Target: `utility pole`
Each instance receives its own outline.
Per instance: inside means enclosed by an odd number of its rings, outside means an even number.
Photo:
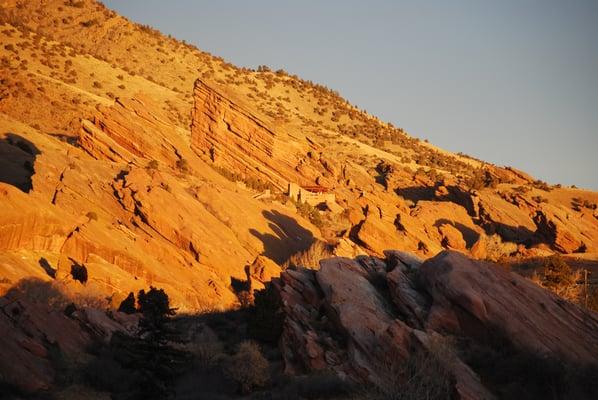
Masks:
[[[588,270],[587,268],[583,270],[584,274],[584,284],[586,295],[586,308],[588,308]]]

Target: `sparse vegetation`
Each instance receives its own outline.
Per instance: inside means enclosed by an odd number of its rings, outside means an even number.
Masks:
[[[72,265],[71,266],[71,275],[74,280],[78,281],[83,284],[87,283],[88,277],[88,272],[86,266],[73,261]]]
[[[581,280],[581,275],[580,271],[574,271],[571,268],[560,255],[555,255],[546,258],[541,269],[533,274],[532,280],[540,285],[552,291],[561,297],[567,300],[576,303],[580,303],[582,291],[582,286],[577,283]]]
[[[496,328],[493,337],[485,342],[475,342],[464,340],[459,342],[460,353],[464,360],[477,372],[488,387],[501,399],[523,398],[528,399],[570,399],[591,400],[598,389],[598,369],[594,366],[576,366],[569,364],[550,356],[536,355],[516,348],[500,334],[500,328]]]
[[[428,350],[417,350],[406,360],[399,354],[395,354],[391,351],[387,354],[378,371],[380,384],[365,390],[364,399],[371,400],[418,400],[422,399],[435,400],[449,400],[453,398],[452,389],[454,383],[451,373],[451,366],[456,357],[452,342],[448,338],[440,337],[433,337]]]
[[[293,255],[290,258],[283,267],[285,269],[291,267],[297,268],[299,267],[318,270],[320,268],[319,264],[320,260],[332,257],[333,255],[329,245],[324,242],[317,240],[306,250]]]
[[[150,160],[147,165],[147,169],[152,170],[157,170],[159,165],[157,160]]]
[[[305,202],[300,202],[292,201],[296,208],[297,212],[305,218],[309,220],[315,227],[321,228],[324,226],[324,222],[320,213],[318,209]]]
[[[249,393],[256,388],[263,387],[268,383],[270,378],[269,373],[269,363],[263,356],[258,346],[255,342],[247,341],[240,344],[238,351],[231,359],[226,369],[229,375],[238,385],[240,393],[245,394]]]
[[[473,172],[473,174],[467,183],[471,191],[472,190],[480,190],[484,188],[495,188],[499,182],[491,173],[489,170],[482,167],[480,167]]]

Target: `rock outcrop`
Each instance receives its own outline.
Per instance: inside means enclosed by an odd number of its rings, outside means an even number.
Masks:
[[[296,172],[301,156],[297,154],[300,149],[304,154],[307,149],[294,146],[287,140],[285,135],[277,131],[270,122],[239,100],[219,89],[201,80],[196,80],[194,90],[194,106],[192,110],[191,148],[199,154],[207,155],[220,167],[272,184],[278,189],[285,190],[289,181],[304,185],[314,183],[306,179]]]
[[[270,282],[271,280],[280,276],[281,272],[281,267],[273,261],[264,256],[258,256],[251,265],[246,266],[247,281],[249,282],[249,288],[252,292],[258,290],[264,289],[266,283]]]
[[[65,379],[65,358],[74,365],[81,365],[88,359],[87,348],[94,340],[108,340],[115,331],[133,333],[137,328],[138,317],[115,312],[108,314],[104,311],[89,309],[72,310],[71,314],[67,316],[62,308],[68,303],[67,297],[51,284],[37,279],[31,279],[23,281],[0,299],[0,348],[2,352],[0,359],[0,375],[3,383],[17,388],[26,393],[34,393],[50,389],[58,382]]]
[[[173,125],[155,103],[144,95],[130,99],[120,98],[110,106],[101,105],[92,119],[83,121],[78,137],[64,141],[32,130],[23,132],[15,149],[26,148],[34,155],[28,177],[31,190],[0,182],[0,202],[6,209],[0,215],[0,283],[0,296],[24,278],[34,277],[46,281],[60,279],[78,290],[103,299],[110,298],[115,307],[128,293],[158,285],[168,293],[174,306],[183,311],[195,311],[208,307],[230,307],[239,302],[231,287],[231,279],[246,280],[244,267],[262,253],[280,261],[308,246],[318,235],[315,228],[288,208],[277,204],[268,204],[253,198],[253,192],[243,189],[226,179],[198,157],[191,149],[185,132]],[[90,280],[82,287],[69,275],[73,265],[85,265]]]
[[[598,364],[598,315],[566,302],[522,277],[489,263],[474,261],[457,252],[446,251],[424,262],[408,253],[387,250],[385,259],[362,257],[355,259],[335,258],[322,261],[320,270],[286,270],[275,283],[281,296],[285,319],[281,343],[286,367],[289,372],[329,369],[358,380],[380,384],[383,370],[393,363],[406,364],[417,351],[434,352],[432,344],[440,338],[457,337],[475,341],[495,337],[504,338],[520,351],[543,356],[549,356],[577,365]],[[494,398],[473,371],[457,357],[445,360],[452,375],[456,393],[463,399]]]

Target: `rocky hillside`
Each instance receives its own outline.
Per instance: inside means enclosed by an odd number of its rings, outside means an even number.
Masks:
[[[448,153],[360,110],[329,88],[262,65],[256,69],[239,68],[183,42],[127,20],[93,0],[0,0],[0,255],[0,305],[12,327],[4,332],[11,360],[35,356],[29,365],[37,380],[24,387],[28,390],[49,389],[54,379],[47,350],[56,343],[76,354],[85,354],[84,346],[94,325],[126,324],[127,320],[90,322],[85,311],[76,323],[60,314],[69,303],[79,310],[116,310],[129,295],[153,287],[164,288],[177,312],[192,315],[235,309],[252,303],[252,289],[261,288],[289,265],[318,268],[318,259],[334,255],[343,257],[376,256],[383,260],[387,249],[402,249],[426,260],[447,249],[478,259],[517,265],[561,253],[570,265],[598,273],[598,193],[541,182],[515,168],[491,165],[465,155]],[[399,333],[427,331],[435,293],[405,290],[415,296]],[[334,370],[367,381],[362,367],[351,360]],[[281,282],[298,273],[306,284],[318,286],[317,296],[329,289],[316,285],[316,272],[286,272]],[[63,342],[48,333],[60,325],[74,334]],[[363,274],[353,265],[338,281],[352,282]],[[393,312],[371,316],[384,326],[397,319]],[[347,344],[332,343],[336,357],[347,357]],[[301,188],[305,202],[288,192],[289,183]],[[14,381],[8,373],[10,361],[0,368],[0,380]],[[30,316],[21,320],[7,311],[10,304],[19,304],[17,313]],[[315,369],[331,363],[320,355]],[[284,353],[289,370],[299,366]],[[299,350],[306,344],[300,342],[292,344]],[[561,351],[577,355],[577,348]]]
[[[335,258],[322,261],[320,270],[287,270],[276,282],[285,316],[281,340],[286,368],[293,373],[330,369],[361,382],[371,382],[388,394],[398,391],[413,391],[410,398],[431,398],[422,395],[420,384],[427,383],[430,397],[436,387],[455,392],[454,399],[483,399],[523,397],[535,398],[534,385],[543,383],[514,376],[505,379],[514,386],[526,384],[527,388],[505,386],[504,372],[516,374],[523,354],[539,370],[538,377],[547,378],[542,370],[550,360],[557,360],[565,368],[583,369],[598,363],[598,315],[572,305],[521,277],[489,263],[472,261],[458,252],[445,251],[424,262],[411,254],[398,251],[387,251],[384,259],[363,256],[356,259]],[[569,393],[562,398],[583,398],[598,388],[588,388],[588,393]],[[439,373],[427,382],[417,373],[425,373]],[[445,369],[435,370],[431,359],[442,364]],[[560,380],[565,372],[554,372]],[[548,394],[550,388],[544,387],[539,390]],[[475,352],[483,348],[485,357]],[[414,373],[410,368],[422,368]]]

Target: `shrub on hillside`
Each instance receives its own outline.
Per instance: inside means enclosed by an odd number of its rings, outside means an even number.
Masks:
[[[301,202],[294,202],[298,213],[309,220],[313,225],[319,228],[322,228],[324,224],[322,217],[318,209],[312,206],[307,203]]]
[[[237,352],[230,360],[226,367],[226,371],[230,378],[237,383],[239,392],[243,394],[247,394],[259,387],[263,387],[268,383],[270,378],[269,371],[269,364],[262,354],[259,347],[255,342],[246,341],[241,343]]]
[[[284,315],[281,309],[281,299],[275,287],[270,282],[263,290],[254,292],[254,305],[252,317],[248,322],[248,332],[251,337],[263,342],[276,343],[281,335],[283,327]]]
[[[283,269],[290,267],[301,267],[316,270],[320,268],[319,265],[320,260],[334,256],[328,244],[322,241],[316,241],[306,250],[292,255],[288,261],[283,265]]]
[[[494,188],[500,183],[498,179],[491,174],[487,169],[480,167],[474,171],[472,175],[467,182],[470,190],[480,190],[487,187]]]
[[[184,173],[188,173],[190,168],[189,165],[188,161],[185,159],[182,158],[178,160],[177,159],[176,166],[180,171]]]
[[[152,170],[156,170],[158,168],[158,164],[159,165],[157,160],[152,160],[150,161],[149,161],[146,168]]]
[[[159,289],[151,287],[147,294],[144,290],[140,290],[138,294],[138,310],[142,315],[139,325],[139,329],[140,335],[146,338],[151,342],[157,345],[163,345],[170,337],[171,332],[166,325],[170,317],[175,314],[175,309],[170,308],[168,296],[163,289]]]
[[[402,361],[403,357],[399,354],[388,353],[386,358],[382,362],[378,374],[378,384],[373,387],[366,389],[364,399],[373,400],[448,400],[452,398],[452,389],[454,384],[450,367],[456,357],[453,344],[449,339],[442,337],[432,338],[428,352],[422,349],[413,352],[407,361]]]
[[[568,301],[579,303],[581,299],[583,287],[577,283],[581,280],[581,272],[573,270],[560,255],[555,255],[546,258],[541,269],[532,276],[532,280],[539,285],[548,289]]]
[[[128,314],[133,314],[138,311],[137,310],[135,305],[136,301],[133,292],[130,292],[126,298],[122,301],[118,308],[118,311],[121,312]]]
[[[84,284],[87,282],[88,278],[88,273],[87,269],[84,265],[74,262],[71,266],[71,275],[73,279],[78,281]]]

